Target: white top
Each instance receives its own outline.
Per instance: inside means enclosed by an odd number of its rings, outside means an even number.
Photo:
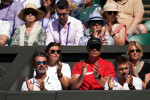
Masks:
[[[111,90],[130,90],[128,86],[128,84],[126,81],[123,86],[121,85],[120,84],[117,79],[117,77],[115,77],[114,80],[114,84],[115,84],[113,89]],[[140,78],[132,76],[133,78],[133,84],[137,91],[138,90],[142,90],[142,83]],[[105,90],[109,90],[108,84],[108,80],[105,84],[104,88]]]
[[[0,35],[3,35],[1,34],[8,36],[10,39],[10,34],[9,36],[10,32],[10,23],[7,21],[0,20]]]
[[[13,0],[16,1],[21,1],[19,2],[23,3],[24,9],[26,5],[26,4],[31,3],[35,4],[37,8],[40,8],[41,7],[41,3],[40,2],[42,1],[38,0]]]
[[[65,28],[59,24],[59,19],[55,19],[51,24],[50,22],[47,32],[46,40],[46,44],[47,46],[50,42],[54,42],[61,43],[61,45],[66,45],[67,42],[67,45],[78,45],[78,43],[81,36],[82,38],[83,34],[83,27],[81,21],[78,20],[70,16],[68,16],[68,21]],[[68,39],[67,37],[68,35]]]
[[[58,82],[54,81],[47,76],[44,80],[45,88],[48,90],[61,90],[61,87],[59,86],[55,87],[57,86],[55,84]],[[30,82],[31,80],[34,85],[34,91],[40,91],[40,88],[36,86],[38,81],[34,78],[32,78],[28,81]],[[24,81],[22,85],[21,91],[29,91],[27,87],[26,81]]]

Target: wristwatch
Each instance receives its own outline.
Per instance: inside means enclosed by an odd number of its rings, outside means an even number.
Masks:
[[[63,76],[62,72],[61,74],[58,75],[59,78]]]
[[[95,77],[95,79],[99,79],[100,80],[101,79],[101,75],[99,73],[97,77]]]

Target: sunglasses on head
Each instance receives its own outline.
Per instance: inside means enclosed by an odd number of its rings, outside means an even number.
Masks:
[[[134,50],[130,50],[131,53],[136,52],[142,52],[138,49]]]
[[[33,15],[37,15],[37,11],[32,10],[28,11],[30,10],[27,10],[23,13],[26,15],[32,14]]]
[[[89,49],[94,50],[92,49],[100,50],[102,48],[98,45],[93,45],[89,46]]]
[[[61,51],[59,50],[50,50],[52,55],[53,54],[56,52],[58,53],[56,54],[60,54]]]
[[[68,14],[66,13],[57,13],[58,16],[66,16]]]
[[[47,64],[47,61],[37,61],[36,64],[39,65],[42,63],[45,65]]]
[[[93,25],[97,25],[95,24],[102,25],[103,23],[103,21],[97,20],[92,20],[90,23]]]
[[[116,15],[119,13],[117,11],[108,11],[108,14],[111,15],[112,15],[112,12],[115,16]]]

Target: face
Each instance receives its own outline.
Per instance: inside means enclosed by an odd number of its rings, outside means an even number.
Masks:
[[[60,57],[60,48],[57,46],[51,46],[53,47],[49,48],[48,54],[46,55],[48,55],[48,59],[55,61],[58,61]]]
[[[8,5],[12,0],[1,0],[1,3],[4,5]]]
[[[59,21],[62,25],[67,23],[68,19],[68,16],[69,10],[65,9],[62,10],[62,9],[57,8],[57,13],[59,20]]]
[[[119,13],[116,11],[107,11],[105,15],[107,20],[110,21],[114,21],[116,19],[116,15]]]
[[[125,80],[127,77],[129,73],[129,65],[127,61],[125,64],[123,64],[117,65],[117,69],[116,69],[118,77]]]
[[[139,60],[140,58],[140,53],[141,51],[134,45],[133,44],[130,48],[129,54],[129,58],[132,60]]]
[[[96,20],[92,20],[94,21],[90,21],[90,27],[91,31],[92,31],[96,30],[96,32],[100,32],[103,22],[104,21]]]
[[[90,57],[99,57],[101,52],[101,47],[98,45],[94,45],[90,46],[87,46],[87,50]]]
[[[41,0],[43,6],[46,7],[50,7],[51,3],[55,0]]]
[[[37,56],[35,59],[35,64],[36,72],[39,74],[45,74],[46,73],[47,65],[47,58],[45,57]]]
[[[36,20],[37,12],[35,10],[31,9],[27,9],[28,10],[25,10],[24,14],[25,16],[25,20],[28,22],[35,22]]]

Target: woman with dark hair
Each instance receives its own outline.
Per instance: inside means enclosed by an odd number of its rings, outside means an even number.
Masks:
[[[105,27],[106,27],[106,31],[105,34],[108,35],[112,36],[112,37],[114,40],[115,45],[124,45],[126,40],[127,40],[126,28],[124,24],[118,23],[117,18],[118,17],[116,17],[119,11],[118,10],[117,5],[110,3],[106,3],[108,4],[104,5],[103,16],[104,19],[107,19],[108,22],[107,23]]]
[[[71,73],[69,65],[65,63],[62,63],[60,60],[60,55],[61,51],[60,48],[60,44],[55,42],[50,42],[52,43],[49,43],[47,47],[45,52],[48,60],[48,69],[47,73],[51,80],[54,80],[58,82],[55,83],[55,87],[53,88],[57,87],[58,89],[58,86],[60,90],[65,89],[67,89],[71,76]]]
[[[56,11],[55,6],[55,1],[57,0],[41,0],[41,4],[42,2],[41,6],[42,5],[40,9],[41,10],[44,12],[44,16],[41,21],[41,23],[42,27],[46,30],[48,28],[49,22],[57,18],[55,11],[56,13],[55,9]]]

